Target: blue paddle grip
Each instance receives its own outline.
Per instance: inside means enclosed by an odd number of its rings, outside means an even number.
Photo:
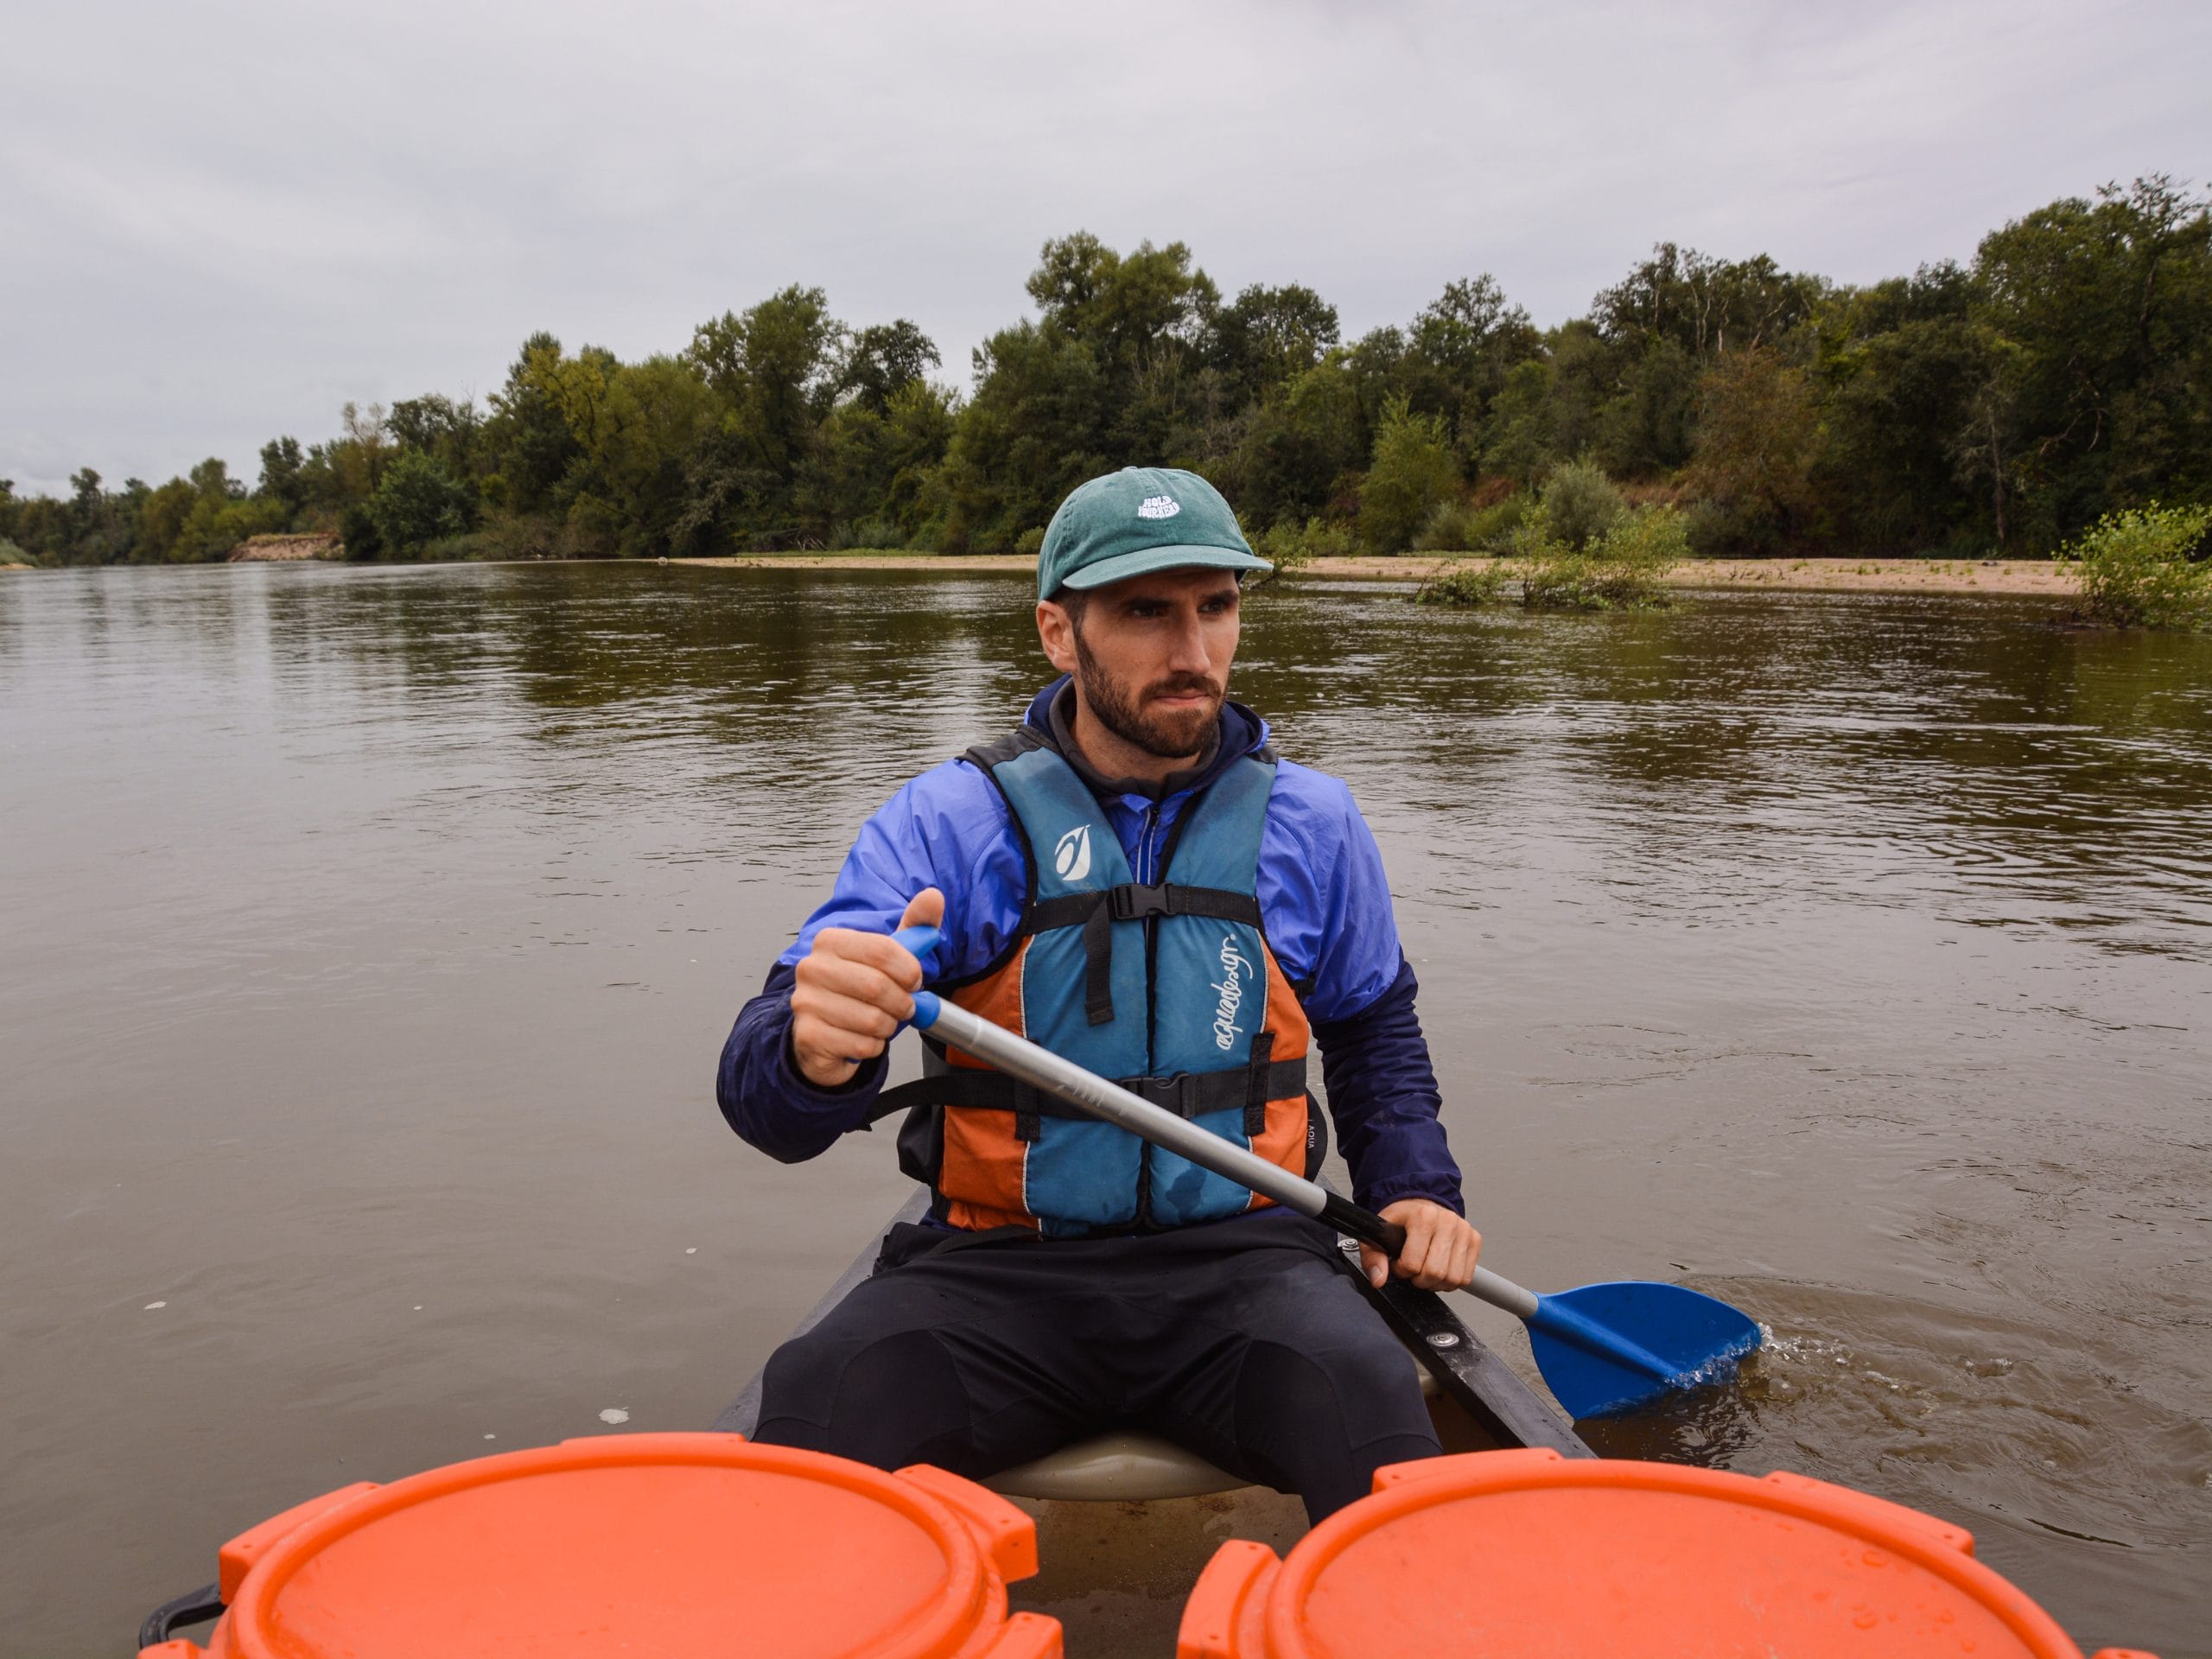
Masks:
[[[932,926],[918,925],[898,931],[892,937],[893,942],[913,955],[927,971],[931,965],[930,959],[941,942],[941,930]],[[924,990],[915,993],[913,1023],[918,1027],[925,1028],[935,1024],[941,1003],[935,994]]]

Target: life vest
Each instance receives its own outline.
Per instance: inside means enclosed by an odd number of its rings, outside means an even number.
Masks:
[[[1118,837],[1088,786],[1039,733],[1029,728],[963,757],[986,772],[1005,798],[1028,864],[1025,911],[1008,947],[976,976],[936,985],[940,995],[1302,1176],[1317,1171],[1325,1143],[1319,1112],[1306,1087],[1310,1028],[1298,995],[1265,941],[1256,895],[1258,855],[1275,765],[1266,751],[1238,757],[1185,807],[1170,833],[1156,882],[1135,882]],[[931,1187],[935,1215],[962,1229],[1028,1226],[1052,1237],[1157,1230],[1225,1217],[1269,1201],[1114,1126],[1087,1116],[957,1051],[930,1042],[923,1079],[883,1092],[876,1115],[912,1108],[899,1137],[902,1168]]]

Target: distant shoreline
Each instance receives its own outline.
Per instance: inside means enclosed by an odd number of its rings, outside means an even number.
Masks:
[[[2046,561],[1808,558],[1802,559],[1694,561],[1680,567],[1667,578],[1668,586],[1685,589],[2023,594],[2071,598],[2079,591],[2073,567]],[[668,564],[709,568],[1033,574],[1034,560],[1021,555],[939,555],[861,551],[850,553],[779,554],[671,560]],[[1478,569],[1497,561],[1440,555],[1322,558],[1298,569],[1296,575],[1332,580],[1422,582],[1455,563]]]
[[[1679,567],[1665,579],[1667,587],[1690,591],[1773,591],[2008,595],[2072,599],[2079,594],[2078,581],[2072,566],[2044,561],[1808,558],[1800,560],[1694,560]],[[694,569],[873,571],[1030,576],[1035,560],[1023,555],[945,555],[865,550],[833,553],[767,554],[657,560],[486,561],[486,564],[615,563]],[[1491,558],[1411,553],[1395,556],[1363,556],[1319,559],[1294,573],[1303,579],[1420,583],[1453,564],[1478,569],[1499,562]],[[233,563],[339,563],[322,556],[290,551],[234,559]],[[427,569],[452,561],[421,563],[376,561],[353,569]],[[29,571],[41,567],[0,563],[0,571]]]

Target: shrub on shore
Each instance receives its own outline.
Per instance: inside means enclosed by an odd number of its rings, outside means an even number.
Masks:
[[[1540,499],[1552,535],[1579,552],[1609,531],[1629,509],[1624,495],[1601,467],[1587,459],[1565,463],[1555,468],[1544,484]]]
[[[1528,497],[1516,493],[1484,507],[1459,500],[1443,501],[1435,508],[1412,544],[1415,550],[1486,552],[1500,550],[1530,509]]]
[[[2098,626],[2122,628],[2198,628],[2212,626],[2212,559],[2191,558],[2212,525],[2212,507],[2165,507],[2156,505],[2111,513],[2060,551],[2058,558],[2078,568],[2083,620]]]
[[[1358,551],[1356,537],[1350,526],[1313,517],[1301,524],[1287,522],[1279,524],[1249,539],[1255,551],[1274,564],[1274,575],[1280,576],[1312,563],[1315,559],[1350,557]]]
[[[1689,553],[1681,513],[1671,505],[1660,505],[1623,512],[1603,533],[1579,549],[1551,529],[1548,510],[1540,508],[1516,538],[1516,552],[1522,563],[1522,605],[1529,608],[1597,610],[1660,607],[1668,603],[1662,581]]]
[[[1493,560],[1481,567],[1458,562],[1431,576],[1414,594],[1414,603],[1445,607],[1470,607],[1501,602],[1510,573],[1503,562]]]

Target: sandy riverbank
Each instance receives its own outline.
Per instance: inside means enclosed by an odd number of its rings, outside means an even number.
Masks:
[[[1963,561],[1826,558],[1762,561],[1693,561],[1677,569],[1668,580],[1669,586],[1694,589],[1859,591],[1904,593],[1973,593],[2073,596],[2078,587],[2072,568],[2039,561]],[[1034,571],[1034,561],[1023,556],[940,556],[865,551],[850,553],[757,556],[676,561],[687,566],[753,569],[890,570],[1027,575]],[[1300,576],[1343,580],[1419,582],[1458,560],[1434,554],[1321,559],[1300,570]],[[1493,561],[1471,558],[1464,563],[1479,567]]]

